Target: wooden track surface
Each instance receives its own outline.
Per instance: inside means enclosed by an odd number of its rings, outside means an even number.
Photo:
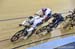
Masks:
[[[71,0],[0,0],[0,20],[5,19],[14,18],[21,17],[25,16],[26,17],[30,15],[32,15],[41,8],[43,7],[47,7],[52,9],[54,13],[55,12],[63,12],[67,11],[74,8],[72,8],[73,6],[73,2],[75,1]],[[35,41],[39,39],[42,39],[42,37],[38,37],[34,35],[30,38],[27,40],[22,40],[22,39],[19,41],[15,43],[11,43],[9,39],[11,38],[14,33],[15,35],[15,31],[16,32],[23,28],[24,27],[18,27],[18,24],[22,22],[24,19],[16,19],[18,20],[4,21],[0,21],[0,42],[1,40],[0,45],[0,49],[10,49],[20,45],[28,43],[34,41],[33,39],[35,39]],[[57,30],[55,30],[54,33],[48,34],[50,35],[43,36],[43,38],[52,37],[64,34],[64,32],[61,32],[61,34],[59,29]],[[31,45],[26,45],[28,46],[25,46],[17,49],[24,49],[28,47],[31,47],[29,46]],[[67,32],[66,30],[65,34],[66,33],[74,32],[74,29],[70,30]],[[41,41],[40,43],[32,44],[31,46],[34,45],[36,45],[42,43]],[[47,41],[42,41],[44,42],[48,41],[46,40]]]

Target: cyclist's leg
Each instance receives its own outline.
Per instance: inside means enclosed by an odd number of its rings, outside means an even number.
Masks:
[[[33,27],[31,27],[27,30],[28,34],[26,37],[26,38],[31,35],[36,28],[38,24],[42,22],[40,18],[39,20],[35,20],[32,26]]]
[[[56,27],[55,28],[62,22],[61,19],[59,19],[55,21],[52,27]]]

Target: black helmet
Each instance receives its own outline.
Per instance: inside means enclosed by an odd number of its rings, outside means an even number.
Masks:
[[[34,17],[32,16],[27,17],[30,19],[31,19]]]
[[[57,13],[55,13],[51,16],[56,17],[60,15],[61,14]]]

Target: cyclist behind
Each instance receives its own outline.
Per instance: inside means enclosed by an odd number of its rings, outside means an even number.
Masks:
[[[55,13],[52,15],[54,19],[52,21],[52,25],[48,26],[51,28],[56,28],[63,20],[64,22],[64,20],[63,16],[59,13]]]

